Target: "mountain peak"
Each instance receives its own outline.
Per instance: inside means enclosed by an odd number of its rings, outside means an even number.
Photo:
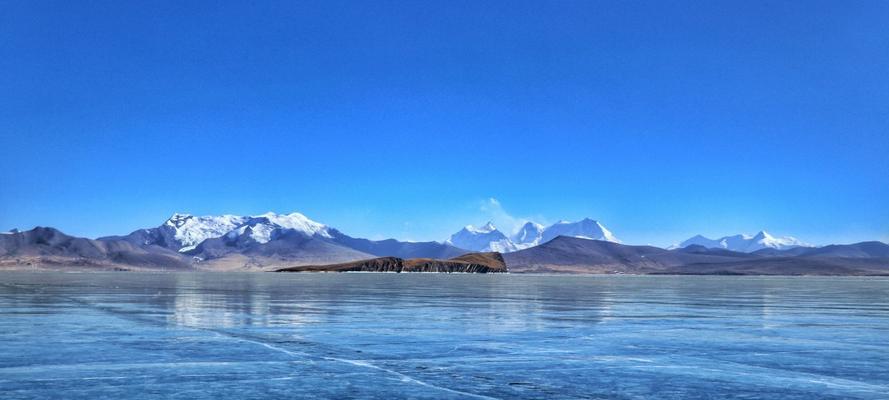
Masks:
[[[262,217],[271,219],[278,218],[295,218],[300,219],[311,220],[303,214],[299,212],[294,211],[289,213],[277,213],[272,211],[268,211],[268,212],[258,215],[252,217],[257,218]]]
[[[565,236],[621,243],[618,239],[599,222],[590,218],[585,218],[575,222],[562,220],[546,228],[542,225],[531,221],[525,222],[519,230],[508,237],[498,230],[490,221],[480,228],[476,228],[471,225],[467,226],[449,238],[446,243],[469,250],[480,251],[492,251],[509,252],[524,249],[544,243],[558,236]]]
[[[458,232],[450,236],[446,243],[464,249],[476,251],[493,251],[504,252],[513,251],[516,249],[512,241],[496,228],[490,221],[480,228],[469,225]]]
[[[493,232],[497,230],[496,226],[489,220],[486,224],[479,228],[478,228],[473,225],[468,225],[463,228],[465,231],[476,234],[484,234]]]
[[[562,220],[545,229],[540,241],[540,243],[544,243],[558,236],[567,236],[618,243],[620,242],[610,231],[597,221],[590,218],[585,218],[576,222],[571,222]]]
[[[173,214],[169,217],[165,223],[167,225],[175,227],[180,227],[193,217],[192,215],[185,213],[177,213],[179,212]]]
[[[524,247],[529,247],[538,244],[544,230],[545,229],[543,225],[531,221],[527,221],[512,237],[513,242],[521,248]]]
[[[753,236],[753,238],[758,240],[765,239],[769,239],[773,238],[772,236],[765,231],[764,230],[760,230],[757,234]]]
[[[312,236],[316,234],[326,237],[330,237],[327,226],[318,222],[312,220],[298,212],[292,212],[289,214],[278,214],[273,212],[269,212],[252,218],[261,218],[267,222],[265,228],[258,230],[254,229],[254,232],[266,232],[260,237],[256,237],[257,241],[263,243],[270,240],[271,231],[277,229],[281,229],[298,231],[308,236]],[[255,226],[260,224],[254,223],[247,223]]]

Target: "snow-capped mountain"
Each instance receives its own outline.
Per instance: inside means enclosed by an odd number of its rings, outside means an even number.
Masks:
[[[617,243],[621,243],[613,234],[597,221],[586,218],[580,221],[574,222],[561,221],[545,228],[540,224],[528,222],[521,227],[519,231],[510,238],[501,232],[490,222],[480,228],[476,228],[471,225],[467,226],[450,237],[446,243],[462,248],[475,251],[488,251],[511,252],[528,248],[544,243],[558,236],[568,236],[587,239],[602,240]]]
[[[246,216],[229,215],[213,216],[199,216],[177,213],[158,227],[137,230],[127,235],[103,237],[97,240],[105,242],[124,241],[144,249],[168,250],[203,260],[222,258],[235,253],[252,257],[269,257],[289,262],[298,259],[304,261],[345,261],[365,258],[390,256],[406,258],[450,258],[466,254],[466,250],[438,242],[404,242],[393,239],[371,240],[351,237],[330,226],[314,221],[300,213],[280,214],[270,212],[262,215]]]
[[[266,243],[286,232],[294,232],[309,237],[317,236],[331,238],[327,226],[311,220],[300,213],[280,214],[270,212],[265,214],[253,216],[222,215],[218,216],[195,216],[188,214],[177,213],[172,216],[159,227],[140,230],[127,235],[126,239],[141,246],[154,245],[182,252],[189,252],[206,240],[224,237],[229,240],[250,240],[259,243]],[[120,237],[108,237],[114,239]]]
[[[697,235],[684,241],[670,248],[683,248],[692,245],[698,245],[709,248],[720,248],[740,252],[752,252],[766,248],[782,250],[797,247],[811,247],[813,246],[790,236],[775,237],[764,231],[761,231],[753,236],[741,234],[729,236],[716,239],[710,239],[701,235]]]
[[[501,232],[490,221],[480,228],[469,225],[452,235],[445,243],[464,249],[476,251],[486,251],[509,252],[517,250],[514,244],[506,235]]]
[[[560,221],[550,226],[545,229],[539,243],[545,243],[559,236],[566,236],[619,243],[621,242],[607,229],[602,224],[595,220],[587,218],[576,222]]]
[[[330,234],[327,226],[311,220],[305,216],[299,213],[283,214],[277,214],[269,212],[258,216],[254,216],[247,219],[238,227],[226,233],[227,238],[232,239],[236,239],[240,237],[246,236],[258,243],[267,243],[276,238],[282,233],[295,231],[309,237],[317,235],[327,238],[331,238]]]
[[[543,225],[529,221],[522,226],[519,231],[514,234],[511,239],[516,246],[520,249],[526,248],[538,245],[545,229]]]
[[[163,225],[173,229],[173,238],[177,240],[182,247],[177,251],[186,252],[193,249],[202,242],[208,239],[225,236],[229,239],[235,239],[245,236],[259,243],[267,243],[285,231],[294,231],[310,237],[317,234],[326,237],[330,237],[326,226],[314,221],[299,213],[279,214],[270,212],[265,214],[247,217],[230,215],[197,217],[186,214],[175,214]]]

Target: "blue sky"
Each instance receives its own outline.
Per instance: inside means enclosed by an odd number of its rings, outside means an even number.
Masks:
[[[250,214],[297,211],[356,236],[439,241],[466,224],[493,219],[502,225],[529,218],[544,222],[589,217],[600,220],[625,242],[667,245],[697,233],[715,236],[763,229],[817,243],[889,240],[889,24],[889,1],[520,2],[474,1],[410,2],[188,2],[19,2],[3,2],[0,14],[0,229],[53,225],[69,233],[93,237],[158,225],[174,212]]]

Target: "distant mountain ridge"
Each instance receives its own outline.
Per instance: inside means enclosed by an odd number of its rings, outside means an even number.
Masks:
[[[714,249],[696,245],[670,250],[649,246],[631,246],[602,241],[560,236],[544,244],[504,255],[509,271],[513,273],[627,274],[704,274],[727,275],[889,275],[889,245],[881,242],[864,242],[848,245],[835,245],[818,248],[795,248],[770,252],[764,254],[739,252],[723,249]]]
[[[621,242],[607,229],[600,222],[587,218],[574,222],[560,221],[547,227],[531,221],[527,222],[513,236],[508,236],[497,229],[490,221],[480,229],[469,225],[449,237],[446,243],[459,247],[475,251],[495,251],[503,253],[512,252],[532,247],[549,241],[558,236],[566,236],[619,243]]]
[[[798,247],[814,247],[791,236],[775,237],[765,231],[761,231],[752,236],[742,234],[726,236],[716,239],[710,239],[700,235],[692,237],[670,248],[683,248],[692,245],[697,245],[709,248],[720,248],[735,251],[749,253],[764,249],[772,249],[783,250]]]

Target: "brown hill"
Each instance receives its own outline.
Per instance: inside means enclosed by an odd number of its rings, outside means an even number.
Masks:
[[[38,227],[33,230],[0,235],[0,267],[18,269],[54,269],[62,267],[69,269],[119,269],[184,270],[191,269],[188,261],[176,252],[156,246],[136,246],[129,242],[120,240],[101,241],[70,236],[52,228]]]

